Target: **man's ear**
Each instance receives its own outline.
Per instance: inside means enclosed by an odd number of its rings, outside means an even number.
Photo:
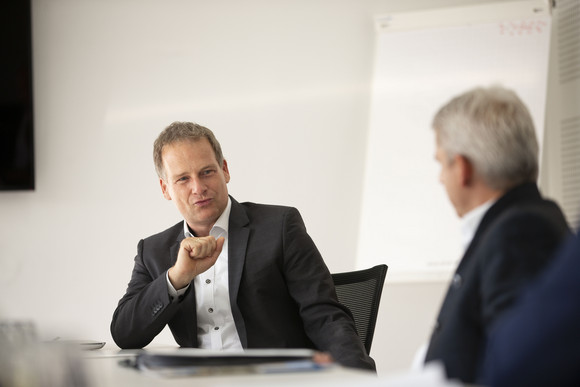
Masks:
[[[228,168],[227,162],[224,158],[223,160],[222,171],[223,171],[226,183],[229,183],[230,179],[229,169]]]
[[[454,162],[457,163],[457,168],[456,170],[459,175],[459,181],[462,186],[468,186],[473,183],[474,175],[474,169],[472,164],[468,158],[462,155],[456,155]]]
[[[170,194],[169,194],[167,185],[165,181],[161,178],[159,180],[161,188],[164,198],[168,200],[172,200]]]

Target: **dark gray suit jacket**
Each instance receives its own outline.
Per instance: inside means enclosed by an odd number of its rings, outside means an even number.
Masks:
[[[340,363],[346,366],[375,369],[375,363],[367,354],[358,335],[350,312],[338,302],[330,273],[315,245],[307,233],[302,218],[296,209],[289,207],[260,205],[252,203],[239,203],[232,198],[228,237],[229,249],[229,285],[230,301],[237,331],[244,348],[311,348],[328,352]],[[178,302],[172,302],[167,289],[166,272],[175,262],[183,234],[183,221],[166,230],[140,241],[131,280],[114,313],[111,325],[112,337],[120,348],[143,348],[168,324],[177,343],[183,347],[197,347],[195,288],[192,284]]]
[[[439,360],[443,362],[449,378],[456,378],[466,383],[475,383],[480,368],[489,330],[493,322],[505,311],[510,308],[525,286],[542,271],[559,245],[570,233],[567,223],[559,207],[553,202],[542,199],[535,183],[527,183],[511,190],[504,195],[486,212],[466,252],[460,262],[439,313],[426,356],[426,362]]]

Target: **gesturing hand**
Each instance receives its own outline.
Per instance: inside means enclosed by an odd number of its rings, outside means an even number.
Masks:
[[[169,279],[176,290],[178,290],[186,286],[198,275],[204,272],[214,265],[218,257],[222,250],[225,241],[225,237],[221,237],[216,240],[212,235],[205,237],[192,237],[184,239],[181,243],[176,262],[174,266],[170,268],[168,273]]]

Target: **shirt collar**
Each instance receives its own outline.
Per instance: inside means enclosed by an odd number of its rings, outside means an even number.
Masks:
[[[210,235],[213,235],[213,231],[217,228],[223,230],[227,235],[229,228],[229,220],[231,209],[231,199],[229,196],[228,199],[227,206],[215,223],[210,231]],[[195,237],[190,231],[185,219],[183,223],[185,237]]]
[[[461,239],[463,250],[466,251],[473,238],[478,227],[485,214],[488,210],[495,202],[495,200],[489,200],[465,214],[461,219]]]

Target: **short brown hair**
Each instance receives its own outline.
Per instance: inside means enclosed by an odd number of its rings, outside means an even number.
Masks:
[[[177,121],[172,123],[161,132],[154,143],[153,157],[157,174],[161,178],[165,178],[165,172],[163,166],[162,154],[163,148],[167,145],[186,140],[191,141],[196,141],[202,138],[206,138],[209,142],[214,152],[217,162],[221,168],[223,165],[223,154],[219,143],[210,129],[192,122],[181,122]]]

